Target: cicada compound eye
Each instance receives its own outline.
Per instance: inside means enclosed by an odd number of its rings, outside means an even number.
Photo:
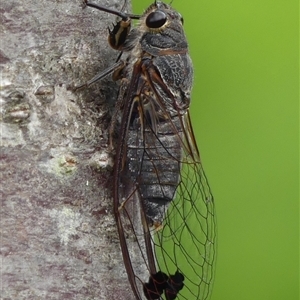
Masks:
[[[152,12],[147,16],[146,21],[146,26],[149,28],[159,28],[163,26],[166,22],[167,21],[167,17],[165,13],[163,11],[157,10],[153,12]]]

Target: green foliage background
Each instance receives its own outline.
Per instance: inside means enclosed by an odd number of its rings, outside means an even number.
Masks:
[[[246,0],[174,0],[172,6],[182,13],[195,69],[195,77],[191,110],[194,127],[203,163],[215,196],[218,221],[218,256],[216,277],[212,300],[299,300],[299,230],[298,223],[299,201],[299,150],[298,146],[299,130],[298,116],[299,112],[299,2],[294,0],[287,1],[279,0],[252,1]],[[134,13],[140,13],[151,4],[151,0],[132,0]]]

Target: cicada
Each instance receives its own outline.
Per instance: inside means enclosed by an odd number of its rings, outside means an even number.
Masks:
[[[114,65],[87,83],[87,85],[109,74],[120,83],[117,101],[110,132],[111,147],[115,149],[115,159],[113,181],[114,212],[124,263],[135,299],[164,299],[168,300],[177,299],[201,300],[208,299],[211,293],[216,255],[216,228],[213,196],[203,169],[192,127],[189,110],[191,90],[193,82],[193,68],[183,27],[183,17],[167,3],[154,1],[141,16],[130,14],[87,2],[86,5],[118,16],[119,20],[109,32],[108,39],[110,45],[121,53]],[[136,26],[132,26],[132,19],[138,19]],[[116,134],[118,138],[116,145],[113,141]]]

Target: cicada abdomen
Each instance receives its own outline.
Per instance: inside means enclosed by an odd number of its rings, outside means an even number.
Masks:
[[[101,74],[97,79],[113,72],[113,78],[120,81],[120,89],[110,132],[117,134],[113,189],[114,193],[114,210],[124,262],[135,299],[176,299],[203,300],[209,298],[212,285],[215,257],[216,232],[213,197],[202,167],[189,116],[190,95],[193,81],[193,69],[183,28],[183,18],[171,6],[161,2],[155,2],[140,16],[123,13],[94,4],[87,3],[87,5],[119,16],[121,19],[109,33],[109,42],[113,48],[121,51],[126,55],[123,60],[121,55],[113,67]],[[131,29],[131,18],[140,19],[137,27]]]

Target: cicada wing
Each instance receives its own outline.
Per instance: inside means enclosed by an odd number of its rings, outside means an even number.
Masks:
[[[114,209],[123,257],[125,266],[132,289],[136,299],[145,299],[143,290],[144,282],[148,281],[149,275],[156,272],[156,264],[153,246],[153,231],[148,225],[144,204],[142,191],[140,187],[142,170],[144,163],[144,156],[146,151],[146,147],[142,146],[143,140],[141,129],[133,124],[138,117],[136,102],[134,98],[135,92],[143,82],[139,80],[139,73],[134,71],[130,82],[128,86],[124,82],[120,87],[120,92],[118,101],[123,108],[122,112],[118,146],[115,164],[114,179]],[[118,115],[113,118],[117,119]]]
[[[181,113],[171,112],[164,103],[174,103],[176,99],[167,90],[166,85],[159,89],[145,78],[141,78],[135,70],[140,67],[136,64],[129,86],[124,89],[124,108],[121,125],[121,134],[117,154],[115,172],[115,211],[125,265],[132,288],[136,299],[179,299],[196,299],[203,300],[208,299],[211,291],[216,253],[216,229],[213,197],[201,163],[190,120],[189,112]]]
[[[188,113],[176,120],[169,118],[162,124],[156,124],[156,132],[153,131],[152,124],[145,122],[143,132],[138,128],[134,134],[128,132],[131,145],[127,144],[127,163],[123,170],[124,186],[120,188],[121,194],[126,196],[120,197],[119,210],[122,229],[127,238],[125,244],[121,247],[127,247],[129,255],[126,264],[131,264],[131,276],[140,299],[143,299],[142,285],[149,280],[149,274],[155,274],[160,271],[170,275],[178,272],[184,276],[184,287],[178,293],[176,299],[208,299],[212,286],[214,264],[216,257],[216,230],[214,206],[214,200],[201,164]],[[155,195],[159,191],[168,199],[149,199],[149,191],[145,190],[147,183]],[[133,146],[132,137],[135,133],[138,142]],[[179,150],[179,154],[171,153],[174,149]],[[169,131],[162,133],[167,127]],[[135,165],[135,170],[129,170]],[[135,157],[131,156],[135,150]]]
[[[154,240],[155,244],[155,253],[158,269],[163,271],[168,274],[174,274],[177,270],[184,275],[184,287],[179,293],[176,299],[208,299],[211,293],[213,277],[214,277],[214,266],[216,258],[216,223],[214,205],[214,200],[199,156],[192,129],[188,112],[182,119],[182,123],[184,128],[182,138],[183,145],[182,146],[183,151],[181,163],[180,179],[177,186],[175,196],[169,207],[164,219],[161,230],[158,230]]]

